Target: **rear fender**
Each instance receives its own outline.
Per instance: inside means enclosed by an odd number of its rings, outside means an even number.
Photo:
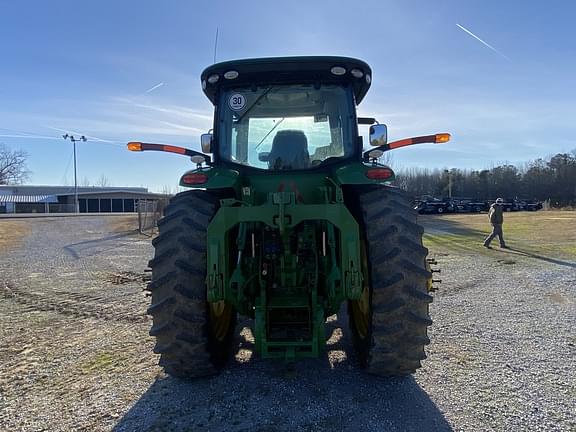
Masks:
[[[339,168],[335,171],[334,176],[336,182],[340,185],[381,184],[388,184],[395,180],[395,174],[391,168],[385,165],[377,163],[352,163]],[[386,169],[391,171],[391,175],[385,179],[377,179],[369,178],[368,174],[370,170]]]

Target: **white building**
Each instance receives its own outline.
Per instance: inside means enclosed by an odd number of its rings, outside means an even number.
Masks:
[[[75,197],[74,187],[63,186],[1,185],[0,190],[0,213],[63,213],[75,211],[74,201]],[[84,213],[121,213],[136,212],[140,200],[150,200],[154,201],[165,197],[164,195],[151,193],[145,188],[135,187],[78,187],[79,212]]]

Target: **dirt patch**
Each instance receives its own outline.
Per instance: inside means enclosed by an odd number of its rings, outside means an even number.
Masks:
[[[122,310],[115,304],[106,304],[104,300],[106,300],[107,294],[97,295],[91,295],[83,293],[54,292],[47,295],[41,292],[31,292],[12,283],[4,283],[0,285],[0,296],[22,305],[26,307],[26,311],[47,312],[54,312],[58,314],[79,318],[92,318],[104,320],[134,322],[143,322],[147,321],[147,317],[142,313],[131,312]]]
[[[0,219],[0,253],[6,252],[21,245],[23,241],[30,232],[30,222],[28,221]]]
[[[138,273],[131,271],[124,271],[110,274],[106,279],[112,284],[117,285],[121,285],[133,282],[149,282],[151,279],[151,272]]]
[[[569,298],[565,296],[558,292],[552,292],[548,294],[547,293],[546,297],[550,302],[560,304],[569,304],[574,302]]]

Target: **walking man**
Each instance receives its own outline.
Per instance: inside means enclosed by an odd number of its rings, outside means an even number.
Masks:
[[[485,240],[483,245],[487,248],[491,248],[490,243],[496,236],[498,236],[501,248],[507,248],[504,241],[502,228],[503,220],[503,198],[497,198],[495,203],[491,205],[488,214],[490,222],[493,228],[491,233]]]

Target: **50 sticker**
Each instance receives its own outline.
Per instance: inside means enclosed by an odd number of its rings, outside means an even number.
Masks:
[[[246,103],[246,101],[245,97],[241,94],[236,94],[230,95],[229,102],[229,106],[232,110],[237,111],[243,109]]]

